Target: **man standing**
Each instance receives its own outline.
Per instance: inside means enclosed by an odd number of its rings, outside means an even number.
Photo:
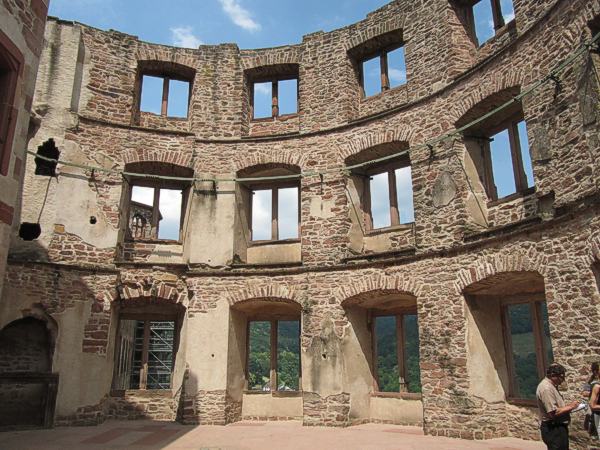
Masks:
[[[565,381],[566,371],[562,365],[553,362],[547,369],[546,376],[539,384],[536,391],[536,396],[541,422],[541,434],[543,442],[547,445],[548,450],[569,450],[569,442],[568,425],[570,421],[570,412],[574,410],[579,405],[579,401],[573,401],[566,406],[562,395],[557,387]]]

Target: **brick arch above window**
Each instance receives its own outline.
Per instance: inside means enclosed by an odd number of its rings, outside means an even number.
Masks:
[[[409,147],[415,140],[415,131],[409,127],[402,126],[394,129],[388,129],[377,132],[366,133],[344,144],[340,148],[340,159],[345,160],[366,150],[386,144],[393,145],[400,145]]]
[[[123,161],[126,165],[145,162],[150,163],[170,164],[180,166],[185,168],[191,170],[192,158],[191,152],[188,153],[180,151],[158,150],[151,150],[147,148],[142,148],[138,149],[134,149],[123,152]]]
[[[230,306],[232,306],[242,302],[259,299],[273,299],[287,302],[291,302],[299,306],[302,304],[300,298],[301,296],[299,288],[292,285],[264,284],[253,283],[237,290],[228,290],[225,296]]]
[[[406,277],[400,274],[388,275],[380,273],[372,273],[370,274],[364,274],[359,277],[355,277],[351,282],[344,284],[337,289],[334,295],[341,305],[347,304],[352,299],[359,298],[374,292],[387,293],[393,293],[404,296],[411,297],[416,299],[421,295],[422,287],[413,277]]]
[[[243,174],[248,174],[269,166],[274,167],[283,167],[287,168],[295,173],[300,173],[302,165],[302,156],[297,152],[287,151],[289,152],[274,151],[269,154],[248,154],[236,156],[233,162],[234,170],[240,177]]]
[[[536,252],[521,253],[512,251],[510,254],[503,254],[490,257],[481,257],[473,264],[469,267],[461,269],[458,273],[455,282],[455,286],[457,293],[462,294],[468,287],[486,279],[504,273],[527,272],[531,272],[545,278],[548,272],[548,258]]]

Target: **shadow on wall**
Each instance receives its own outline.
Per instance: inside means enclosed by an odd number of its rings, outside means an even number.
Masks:
[[[58,328],[56,322],[44,312],[41,305],[35,305],[29,310],[23,312],[26,317],[11,322],[0,331],[0,429],[28,428],[33,427],[52,427],[58,383],[58,374],[52,373],[52,360]]]

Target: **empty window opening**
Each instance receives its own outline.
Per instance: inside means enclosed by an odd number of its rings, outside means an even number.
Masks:
[[[182,201],[183,191],[179,190],[154,188],[153,187],[133,186],[132,188],[130,208],[130,230],[132,238],[137,239],[145,239],[180,240],[180,232],[182,225]]]
[[[56,146],[55,141],[51,138],[38,147],[37,154],[42,157],[51,159],[56,161],[48,161],[48,160],[36,157],[35,160],[35,174],[39,175],[52,177],[56,176],[56,172],[57,162],[61,153]]]
[[[417,315],[408,313],[392,316],[380,316],[375,318],[374,335],[374,343],[376,359],[376,379],[379,392],[400,392],[421,393],[421,387],[419,361],[419,340]]]
[[[146,161],[125,165],[125,178],[127,183],[124,187],[122,198],[122,207],[121,236],[126,240],[157,240],[181,242],[183,238],[186,212],[189,206],[188,200],[192,193],[192,181],[194,174],[193,169],[168,163]],[[182,178],[182,180],[167,179],[168,177],[177,178]]]
[[[255,82],[252,84],[253,88],[252,102],[253,118],[255,119],[275,117],[285,115],[296,114],[298,111],[298,78],[291,79],[281,79],[264,82]]]
[[[300,322],[296,320],[273,320],[271,321],[249,321],[248,326],[248,346],[247,385],[249,390],[260,391],[298,391],[300,387]]]
[[[120,389],[150,389],[148,390],[170,389],[174,358],[175,321],[147,320],[121,320],[119,334],[119,353],[117,359],[115,371],[115,388]]]
[[[404,47],[397,47],[395,48],[381,51],[376,54],[360,61],[360,70],[361,86],[365,97],[373,96],[383,91],[405,84],[407,80],[404,52]]]
[[[515,19],[514,8],[512,0],[480,0],[473,4],[470,13],[472,15],[473,31],[479,47],[496,35],[496,32],[510,22]]]
[[[533,173],[525,121],[521,120],[513,120],[508,123],[504,129],[491,136],[488,144],[484,151],[489,152],[494,185],[490,186],[495,198],[503,198],[515,193],[525,191],[534,186]]]
[[[287,186],[285,187],[272,187],[267,189],[260,187],[252,190],[251,221],[252,225],[251,234],[252,241],[296,239],[299,237],[299,188],[296,186]]]
[[[543,278],[537,272],[503,272],[470,285],[465,290],[468,309],[467,320],[469,361],[468,371],[473,374],[475,380],[471,387],[475,393],[491,401],[500,401],[505,399],[528,402],[534,405],[536,388],[540,379],[544,377],[546,368],[553,360],[548,313],[545,299]]]
[[[505,342],[508,352],[510,377],[512,382],[511,391],[511,396],[515,398],[530,399],[535,399],[536,388],[539,380],[543,376],[545,368],[553,361],[553,355],[550,337],[547,308],[545,302],[528,302],[506,305],[504,311],[506,322],[504,330],[505,334]],[[542,351],[537,351],[538,347]]]
[[[467,164],[471,166],[469,172],[477,175],[478,179],[473,178],[473,182],[485,191],[489,200],[508,198],[515,194],[523,195],[532,193],[535,186],[533,168],[530,152],[527,128],[521,103],[513,101],[509,106],[468,129],[464,131],[464,142],[467,152],[465,156]],[[504,104],[519,95],[520,90],[518,86],[505,89],[487,97],[467,111],[456,124],[456,128],[461,128],[474,120],[487,114],[497,106]]]
[[[374,169],[369,176],[369,181],[365,185],[368,191],[368,197],[370,205],[367,220],[370,229],[375,229],[406,224],[414,222],[414,214],[412,180],[411,170],[410,166],[399,167],[394,165],[387,167],[382,173],[381,169]]]
[[[143,74],[141,82],[141,91],[140,110],[143,112],[148,112],[159,115],[180,118],[187,118],[190,95],[190,82],[188,81],[175,78],[163,77]]]

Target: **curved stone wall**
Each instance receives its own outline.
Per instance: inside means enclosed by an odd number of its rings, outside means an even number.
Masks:
[[[478,296],[494,298],[536,295],[546,300],[553,356],[570,370],[569,394],[576,394],[600,348],[600,339],[593,338],[600,316],[598,285],[592,269],[597,262],[599,144],[597,53],[583,52],[554,82],[547,81],[510,108],[526,121],[535,187],[504,199],[494,199],[484,185],[468,132],[429,146],[422,145],[493,109],[503,94],[526,92],[597,30],[600,3],[596,0],[554,1],[513,0],[516,18],[478,48],[463,20],[469,2],[441,0],[418,2],[397,0],[372,13],[362,22],[328,33],[318,32],[305,36],[300,44],[270,49],[242,50],[232,44],[183,49],[140,42],[136,37],[53,19],[49,22],[33,108],[43,117],[41,127],[30,143],[30,151],[52,137],[61,151],[61,160],[116,171],[110,172],[62,165],[57,180],[34,175],[33,157],[27,164],[21,221],[35,222],[41,213],[42,236],[31,244],[14,237],[6,280],[0,325],[32,302],[43,304],[72,341],[57,341],[56,371],[70,371],[71,384],[84,383],[92,387],[76,397],[59,387],[57,410],[60,422],[97,421],[111,415],[111,376],[122,291],[117,287],[151,280],[188,299],[173,376],[170,412],[187,423],[227,423],[242,418],[246,318],[229,308],[233,303],[256,298],[290,301],[302,304],[301,342],[303,423],[343,426],[368,421],[421,423],[428,434],[479,439],[511,435],[538,440],[534,407],[510,399],[506,370],[492,367],[494,354],[507,355],[484,337]],[[415,296],[419,323],[422,395],[397,394],[402,400],[377,397],[373,385],[373,357],[369,349],[368,313],[347,310],[344,299],[383,292]],[[190,189],[180,242],[133,242],[126,240],[126,207],[129,185],[118,173],[129,163],[139,161],[190,167],[198,179]],[[238,172],[257,167],[300,167],[300,237],[292,242],[272,242],[258,247],[248,240],[244,184],[232,181]],[[363,225],[361,180],[356,171],[335,171],[359,155],[368,158],[396,145],[406,148],[412,174],[414,224],[369,231]],[[408,83],[368,98],[362,97],[352,49],[378,43],[378,36],[400,31],[404,44]],[[138,112],[140,61],[168,71],[176,67],[193,74],[188,118],[178,119]],[[257,123],[251,119],[249,74],[267,73],[275,67],[297,67],[299,83],[298,114],[294,117]],[[123,417],[130,401],[133,417],[152,417],[151,402],[138,390],[119,397],[118,417]],[[533,272],[543,277],[543,287],[532,293],[521,276]],[[486,287],[471,299],[468,287],[482,281]],[[103,367],[89,384],[89,367]]]

